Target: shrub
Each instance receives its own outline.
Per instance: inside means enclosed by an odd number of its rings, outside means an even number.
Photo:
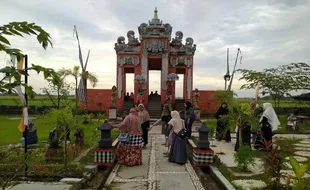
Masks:
[[[249,170],[249,166],[253,166],[255,161],[255,157],[253,152],[252,152],[250,147],[242,145],[239,149],[234,155],[235,161],[237,164],[237,169],[243,172],[245,172]]]

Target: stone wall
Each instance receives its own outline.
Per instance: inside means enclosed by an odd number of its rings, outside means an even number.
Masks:
[[[111,98],[112,90],[110,89],[87,89],[87,100],[88,104],[87,107],[89,111],[100,112],[104,111],[107,115],[111,104]],[[80,102],[80,106],[82,110],[84,107],[84,102]],[[118,105],[118,102],[117,103]]]
[[[89,89],[87,90],[88,110],[91,111],[105,111],[108,115],[108,111],[110,107],[111,101],[111,90],[109,89]],[[202,90],[198,92],[200,92],[199,105],[202,114],[212,114],[216,112],[218,108],[216,104],[215,98],[214,95],[215,91],[204,91]],[[121,106],[121,102],[117,100],[117,105],[119,110],[117,111],[120,111]],[[80,102],[80,105],[83,110],[84,104],[84,102]]]
[[[199,106],[202,115],[213,114],[217,111],[218,107],[218,105],[216,105],[216,101],[215,92],[217,91],[207,90],[199,90],[200,95],[199,100],[198,106]],[[194,94],[194,91],[193,92]]]

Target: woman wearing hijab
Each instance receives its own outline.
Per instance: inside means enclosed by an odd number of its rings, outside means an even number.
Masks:
[[[181,130],[185,128],[184,122],[185,121],[180,118],[180,115],[178,111],[172,111],[171,113],[172,119],[170,120],[168,124],[171,125],[171,140],[170,149],[169,162],[174,162],[179,164],[183,164],[186,163],[187,159],[187,153],[186,148],[187,138],[182,138],[178,136]]]
[[[162,144],[168,146],[168,139],[170,132],[171,128],[172,127],[168,126],[168,124],[171,119],[171,115],[169,110],[164,109],[163,112],[163,113],[160,119],[156,121],[152,126],[151,124],[150,130],[153,127],[161,124],[166,126],[165,129],[165,142],[166,143]]]
[[[229,114],[228,113],[227,103],[223,102],[220,107],[216,113],[215,118],[216,116],[217,121],[216,134],[216,139],[220,141],[223,139],[227,142],[230,142],[231,140],[230,130],[228,122],[226,121],[221,120],[221,116]]]
[[[150,125],[150,117],[148,112],[145,108],[143,104],[139,104],[138,106],[139,112],[138,114],[140,118],[141,126],[143,133],[144,146],[146,146],[148,143],[148,132]]]
[[[128,132],[130,139],[128,142],[120,142],[116,150],[116,155],[117,159],[120,164],[124,164],[125,166],[129,166],[142,165],[142,152],[144,143],[143,142],[141,125],[140,118],[139,118],[137,110],[135,108],[131,108],[129,113],[121,123],[117,125],[114,125],[115,128],[119,128],[120,131],[124,132]]]
[[[184,105],[185,105],[184,116],[185,123],[185,127],[187,131],[187,135],[190,139],[191,136],[192,130],[192,125],[195,119],[195,115],[193,107],[191,103],[192,102],[187,101]]]
[[[259,133],[256,139],[255,145],[254,147],[258,149],[259,148],[265,148],[264,142],[267,141],[272,142],[272,132],[278,129],[278,127],[280,124],[280,123],[276,114],[273,108],[271,103],[263,103],[263,107],[264,111],[260,119],[260,123],[261,127],[260,129],[261,133],[260,135]]]

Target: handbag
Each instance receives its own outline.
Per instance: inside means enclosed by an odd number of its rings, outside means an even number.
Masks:
[[[118,137],[118,141],[122,143],[128,143],[130,140],[130,134],[127,132],[120,132]],[[131,119],[129,122],[130,128],[129,126],[129,130],[130,132],[131,124]]]
[[[179,131],[180,132],[176,135],[182,139],[186,138],[187,136],[187,131],[184,126],[184,122],[182,122],[183,128]]]

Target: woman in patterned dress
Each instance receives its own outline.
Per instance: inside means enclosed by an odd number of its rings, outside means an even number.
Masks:
[[[120,131],[128,132],[130,136],[130,141],[128,142],[120,142],[116,150],[116,156],[119,163],[124,165],[127,166],[131,166],[142,165],[142,152],[144,144],[143,141],[141,123],[136,108],[131,108],[129,113],[121,123],[113,126],[118,129],[119,127]]]

